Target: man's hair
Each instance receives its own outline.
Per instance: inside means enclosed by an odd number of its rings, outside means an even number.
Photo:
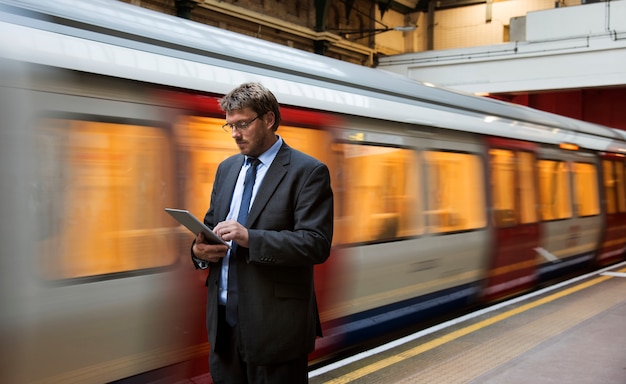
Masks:
[[[244,83],[231,91],[221,99],[219,103],[222,110],[227,113],[237,110],[242,110],[245,108],[249,108],[255,112],[260,116],[264,115],[268,112],[273,112],[275,116],[275,121],[272,128],[275,132],[280,124],[281,118],[279,104],[272,92],[259,83]]]

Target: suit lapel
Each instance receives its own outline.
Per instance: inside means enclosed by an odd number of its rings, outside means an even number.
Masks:
[[[227,171],[226,175],[224,179],[224,186],[223,190],[229,192],[222,195],[222,203],[216,204],[217,209],[218,211],[216,217],[221,221],[225,220],[229,212],[237,180],[242,166],[245,159],[242,155],[241,157],[241,161],[234,161],[232,166]]]
[[[256,219],[267,203],[274,194],[280,183],[287,173],[290,160],[290,148],[285,144],[283,144],[267,172],[260,187],[255,197],[248,217],[246,223],[246,227],[249,227]]]

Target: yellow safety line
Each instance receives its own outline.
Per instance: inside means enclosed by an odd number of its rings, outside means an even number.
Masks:
[[[413,357],[478,330],[501,321],[518,314],[587,288],[609,279],[614,276],[606,275],[594,279],[519,307],[513,309],[498,315],[450,333],[441,337],[420,345],[414,348],[387,358],[378,361],[347,374],[326,382],[324,384],[339,384],[348,383],[362,377],[405,360]]]

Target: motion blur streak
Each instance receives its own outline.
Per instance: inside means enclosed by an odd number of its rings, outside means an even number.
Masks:
[[[589,268],[614,264],[624,259],[626,231],[626,134],[617,130],[408,80],[376,69],[362,67],[109,0],[78,1],[0,0],[0,337],[0,383],[87,383],[176,381],[208,373],[208,347],[205,329],[206,275],[194,270],[188,258],[192,235],[164,212],[165,207],[188,209],[201,218],[208,207],[217,164],[238,150],[230,135],[221,129],[225,121],[217,100],[243,81],[259,81],[273,91],[281,104],[282,123],[278,132],[290,145],[327,163],[335,196],[335,229],[331,258],[316,268],[315,286],[325,338],[319,338],[309,361],[313,367],[393,332],[409,332],[454,313],[519,295]]]

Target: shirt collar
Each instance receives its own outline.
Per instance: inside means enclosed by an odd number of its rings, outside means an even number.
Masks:
[[[282,139],[278,134],[277,136],[278,140],[267,150],[258,157],[260,161],[259,166],[263,165],[267,166],[272,163],[278,152],[283,143]],[[246,156],[245,163],[247,166],[249,163],[249,156]]]

